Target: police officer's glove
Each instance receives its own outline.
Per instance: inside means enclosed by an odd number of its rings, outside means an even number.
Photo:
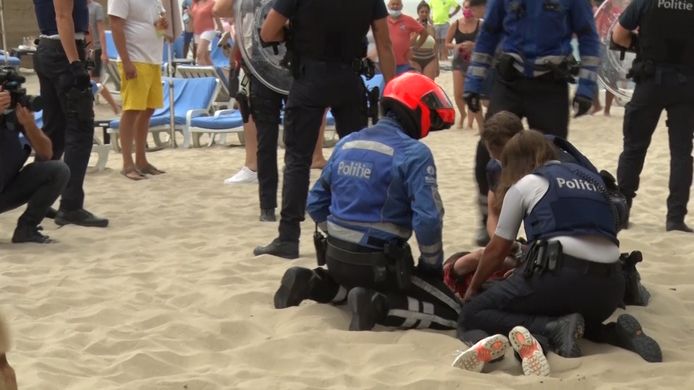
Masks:
[[[472,92],[468,92],[464,94],[464,99],[468,107],[471,112],[476,113],[480,111],[481,109],[481,101],[480,96],[478,93]]]
[[[79,90],[83,90],[90,89],[91,87],[90,77],[86,67],[85,63],[81,61],[74,61],[69,65],[69,69],[72,76],[73,87]]]
[[[573,100],[573,104],[574,118],[579,117],[586,114],[591,108],[593,104],[593,100],[584,96],[580,95],[576,95]]]

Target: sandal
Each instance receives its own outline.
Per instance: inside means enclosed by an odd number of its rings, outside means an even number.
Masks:
[[[152,165],[148,163],[147,165],[141,168],[138,168],[140,173],[145,174],[154,175],[158,175],[166,173],[167,172],[158,169]]]
[[[137,181],[148,179],[135,167],[129,167],[131,168],[121,170],[120,173],[125,177],[132,180]]]

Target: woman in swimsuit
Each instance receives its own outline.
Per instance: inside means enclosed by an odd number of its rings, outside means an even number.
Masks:
[[[452,64],[453,70],[454,91],[455,101],[461,115],[461,118],[457,128],[463,128],[464,121],[466,117],[466,106],[463,96],[465,75],[470,64],[470,60],[481,24],[480,19],[475,16],[467,0],[463,4],[463,17],[452,23],[447,34],[446,45],[449,49],[453,49],[454,56]],[[481,131],[483,122],[483,114],[481,109],[480,112],[471,115],[468,119],[468,128],[472,128],[474,119],[477,119],[478,127]]]
[[[419,72],[434,80],[439,74],[439,66],[438,59],[436,54],[438,49],[436,44],[435,35],[435,30],[430,19],[430,5],[422,0],[417,7],[418,20],[425,28],[429,34],[424,44],[418,49],[414,47],[414,41],[411,50],[411,64],[414,69]],[[415,35],[415,39],[419,35]]]

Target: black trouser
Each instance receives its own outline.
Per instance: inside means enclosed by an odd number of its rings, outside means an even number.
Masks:
[[[495,283],[487,290],[479,294],[463,306],[460,321],[460,330],[480,329],[490,334],[507,334],[516,326],[522,326],[528,329],[544,346],[548,345],[546,326],[551,321],[565,315],[579,313],[585,318],[585,337],[593,341],[615,344],[614,335],[610,330],[613,326],[601,324],[621,305],[624,295],[625,281],[619,262],[612,266],[608,272],[594,272],[590,263],[586,261],[585,269],[564,267],[553,272],[549,271],[526,278],[520,269],[507,279]]]
[[[84,200],[83,183],[92,148],[94,132],[93,119],[94,121],[93,98],[90,91],[83,91],[77,94],[72,89],[72,77],[69,67],[69,63],[59,40],[41,39],[34,57],[34,66],[39,79],[41,95],[44,107],[43,112],[44,132],[50,137],[53,147],[53,158],[57,160],[63,157],[71,172],[70,178],[62,195],[60,209],[68,211],[83,208]],[[80,58],[84,60],[84,45],[80,40],[77,45]]]
[[[260,209],[273,209],[277,207],[278,170],[277,161],[277,151],[281,109],[286,97],[270,89],[248,72],[250,80],[250,105],[251,113],[256,125],[258,146],[257,147],[257,169],[259,185]]]
[[[530,129],[537,130],[545,134],[555,135],[566,139],[568,134],[569,112],[569,90],[567,82],[546,80],[539,78],[532,79],[522,78],[510,81],[506,80],[497,72],[490,96],[490,104],[486,115],[487,119],[499,111],[508,111],[527,119]],[[480,139],[477,146],[475,166],[475,174],[480,195],[486,196],[489,190],[486,175],[486,166],[490,158],[487,150]]]
[[[309,181],[309,174],[313,151],[315,147],[325,110],[330,107],[335,120],[337,131],[340,137],[365,128],[368,123],[365,88],[361,78],[348,64],[310,62],[306,61],[301,66],[300,75],[293,83],[288,97],[285,116],[284,137],[286,146],[284,179],[283,183],[281,220],[279,226],[279,238],[283,241],[298,241],[300,234],[300,222],[304,220]]]
[[[628,199],[635,197],[639,184],[639,178],[650,142],[662,111],[666,109],[668,116],[667,121],[670,153],[671,157],[670,161],[669,194],[667,201],[668,210],[667,215],[668,221],[681,222],[686,214],[692,180],[692,137],[694,133],[694,72],[686,76],[673,71],[667,71],[659,69],[656,76],[637,83],[631,100],[626,107],[623,125],[623,151],[620,156],[617,173],[619,188]]]
[[[46,215],[50,207],[65,188],[70,176],[70,171],[66,164],[61,161],[33,162],[25,166],[0,194],[0,214],[27,204],[27,210],[18,218],[18,225],[32,226],[38,226]]]
[[[388,309],[387,316],[378,323],[386,326],[414,328],[451,329],[455,328],[460,309],[459,301],[440,279],[426,275],[418,274],[415,270],[412,277],[410,286],[404,291],[398,289],[397,284],[392,278],[382,281],[376,282],[372,267],[342,263],[327,256],[327,268],[317,268],[313,270],[318,279],[312,285],[311,298],[322,303],[344,303],[345,292],[355,287],[364,287],[382,293],[387,297]]]

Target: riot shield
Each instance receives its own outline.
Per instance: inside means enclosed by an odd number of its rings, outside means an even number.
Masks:
[[[287,95],[293,79],[290,70],[281,64],[286,54],[286,47],[284,43],[275,46],[263,47],[260,37],[260,29],[275,0],[241,0],[235,2],[235,24],[238,42],[241,53],[247,68],[256,78],[269,88],[279,93]]]
[[[631,67],[635,57],[635,53],[626,53],[625,59],[620,59],[620,52],[609,49],[612,31],[618,22],[620,15],[629,4],[631,0],[605,0],[598,9],[595,14],[596,25],[601,44],[601,66],[598,72],[598,78],[600,85],[613,94],[623,103],[628,102],[631,98],[635,86],[634,82],[625,77]]]

